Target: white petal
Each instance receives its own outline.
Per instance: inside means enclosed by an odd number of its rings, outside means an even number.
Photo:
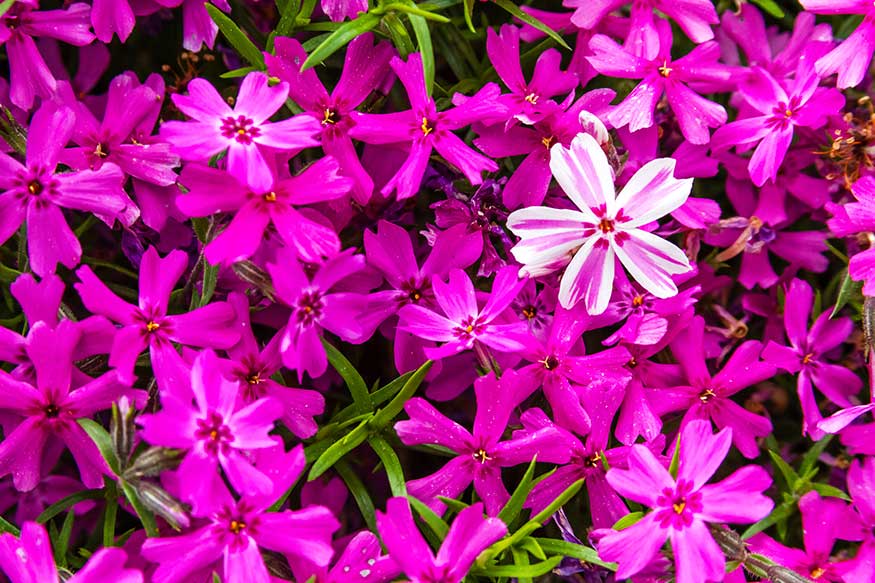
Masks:
[[[614,253],[610,245],[595,245],[600,241],[600,237],[592,237],[586,243],[575,255],[561,279],[558,299],[563,308],[570,309],[583,298],[589,315],[597,315],[603,313],[607,308],[613,289],[615,270]]]
[[[635,280],[656,297],[665,298],[674,296],[679,292],[670,275],[684,273],[691,269],[689,262],[683,251],[671,243],[655,235],[639,229],[622,231],[630,237],[621,244],[611,243],[617,256]]]
[[[556,144],[551,148],[550,166],[552,174],[565,192],[578,208],[585,213],[592,214],[592,209],[606,204],[609,212],[613,210],[615,196],[611,168],[606,156],[594,137],[586,133],[579,133],[573,140],[569,150],[560,144]]]
[[[663,158],[650,161],[638,170],[623,188],[616,201],[617,207],[633,220],[623,223],[624,227],[638,227],[658,219],[683,205],[689,196],[694,179],[675,179],[674,174],[676,162],[673,158]]]
[[[511,251],[517,261],[527,266],[552,263],[560,259],[570,251],[585,243],[584,229],[586,224],[592,224],[587,215],[578,211],[540,207],[531,207],[515,211],[508,217],[507,226],[515,234],[522,239]]]

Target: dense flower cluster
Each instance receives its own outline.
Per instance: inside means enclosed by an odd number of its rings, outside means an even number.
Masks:
[[[773,1],[567,0],[549,10],[510,2],[334,0],[96,0],[81,2],[10,0],[0,3],[0,45],[6,48],[0,99],[0,571],[14,583],[178,583],[547,581],[702,583],[751,580],[865,583],[875,580],[875,405],[863,384],[875,387],[875,108],[871,101],[875,8],[870,0],[825,0]]]

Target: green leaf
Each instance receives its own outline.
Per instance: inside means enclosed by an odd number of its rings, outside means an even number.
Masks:
[[[21,274],[21,272],[5,265],[0,262],[0,282],[6,283],[10,283],[16,280]]]
[[[71,508],[66,515],[60,532],[57,537],[53,541],[54,558],[57,565],[62,568],[67,568],[67,552],[74,522],[75,517],[75,513]]]
[[[511,550],[514,566],[519,566],[521,567],[530,565],[529,556],[525,550],[514,546]],[[532,579],[529,577],[516,577],[517,583],[532,583]]]
[[[264,58],[262,52],[255,45],[231,19],[218,8],[207,2],[205,7],[210,16],[228,41],[241,57],[260,70],[265,70]]]
[[[514,521],[522,510],[525,501],[533,487],[533,479],[536,462],[536,455],[531,461],[525,473],[508,501],[499,513],[498,517],[504,524],[509,525]]]
[[[768,453],[771,458],[773,464],[780,472],[786,483],[791,490],[794,488],[799,480],[799,476],[796,472],[779,454],[772,450],[768,450]]]
[[[799,472],[802,476],[808,474],[815,466],[819,457],[832,440],[834,436],[833,434],[827,434],[812,446],[804,455],[801,462]]]
[[[546,553],[553,554],[559,554],[616,571],[617,567],[616,563],[605,562],[600,559],[596,550],[582,545],[557,539],[541,538],[534,538]]]
[[[407,495],[406,482],[403,473],[403,469],[396,453],[389,443],[382,436],[374,435],[368,441],[371,447],[379,457],[386,472],[390,487],[393,496],[399,496],[404,497]]]
[[[784,17],[784,13],[780,7],[772,0],[750,0],[753,4],[757,5],[769,14],[774,17],[779,19]]]
[[[215,291],[219,267],[218,265],[212,265],[204,259],[203,264],[203,281],[202,292],[199,301],[199,307],[207,305],[210,301]]]
[[[530,565],[503,565],[489,566],[476,571],[487,576],[496,577],[530,578],[542,576],[550,572],[560,563],[563,558],[562,556],[555,556],[541,562]]]
[[[842,499],[847,501],[851,501],[851,499],[846,493],[839,489],[828,484],[820,483],[811,483],[811,488],[823,496],[834,497]]]
[[[91,489],[77,492],[68,496],[49,506],[36,518],[36,522],[42,524],[46,523],[57,515],[76,504],[85,500],[98,500],[104,498],[104,489]]]
[[[863,281],[853,281],[846,269],[835,305],[831,313],[830,318],[834,318],[847,303],[853,298],[862,298],[862,293]]]
[[[378,406],[387,401],[399,392],[415,371],[410,371],[395,379],[383,387],[371,393],[371,400],[374,406]],[[331,423],[335,423],[342,424],[359,415],[354,406],[354,404],[346,407],[338,413],[331,419]]]
[[[4,0],[0,5],[0,17],[1,17],[6,14],[10,8],[11,8],[15,1],[16,0]]]
[[[669,468],[669,472],[672,477],[676,479],[677,477],[679,465],[679,456],[681,445],[680,441],[681,437],[681,433],[679,431],[676,441],[673,455],[670,464]]]
[[[518,548],[525,550],[540,560],[546,560],[547,557],[543,549],[536,539],[531,537],[527,537],[517,544]]]
[[[367,386],[363,378],[345,356],[326,340],[323,337],[321,340],[326,352],[329,362],[332,366],[344,380],[348,388],[359,413],[365,413],[373,410],[373,406]]]
[[[631,512],[618,520],[612,527],[613,530],[623,530],[633,525],[639,521],[643,518],[644,514],[643,512]]]
[[[355,449],[365,441],[369,433],[369,423],[372,417],[367,417],[354,429],[342,438],[334,443],[325,450],[316,461],[312,467],[308,475],[308,481],[313,481],[336,464],[348,453]]]
[[[447,509],[453,513],[457,514],[469,506],[470,505],[454,498],[449,498],[438,494],[437,499],[449,508]]]
[[[419,16],[410,14],[409,19],[417,40],[418,49],[422,59],[424,76],[427,94],[431,95],[433,91],[435,68],[434,52],[429,27],[425,19]]]
[[[386,12],[393,11],[403,12],[408,14],[418,16],[425,19],[445,24],[450,22],[450,19],[441,15],[424,10],[413,3],[402,3],[391,3],[383,7],[382,10]]]
[[[331,34],[317,47],[310,53],[300,70],[304,71],[320,64],[330,56],[358,36],[375,28],[380,23],[380,17],[373,14],[361,14],[355,19],[345,23]]]
[[[114,484],[107,478],[105,478],[106,483],[106,505],[104,513],[103,528],[103,547],[109,547],[114,546],[116,522],[118,507],[117,492]]]
[[[415,51],[413,42],[405,26],[399,17],[393,13],[388,13],[381,18],[389,33],[393,43],[397,49],[401,58],[406,58],[411,53]]]
[[[441,540],[445,538],[449,529],[449,525],[438,515],[421,501],[408,494],[407,498],[413,510],[415,510],[420,517],[431,530]]]
[[[258,68],[251,66],[247,66],[236,69],[220,74],[219,77],[223,79],[230,79],[244,77],[248,74],[259,70]]]
[[[746,539],[770,527],[779,521],[784,520],[791,516],[796,510],[797,506],[795,500],[784,502],[776,507],[769,515],[752,525],[742,533],[741,538]]]
[[[411,398],[418,388],[434,362],[429,360],[419,367],[408,379],[399,392],[386,407],[377,411],[371,421],[371,427],[377,430],[381,430],[387,426],[401,411],[405,403]]]
[[[356,502],[363,517],[370,530],[376,532],[375,509],[373,502],[364,485],[359,478],[345,462],[337,462],[335,469],[345,483]]]
[[[585,480],[582,478],[572,484],[567,488],[549,505],[530,520],[530,521],[538,524],[539,526],[555,514],[555,512],[572,498],[580,490]]]
[[[142,523],[148,537],[158,537],[159,533],[153,513],[147,508],[143,504],[133,486],[126,482],[122,482],[121,485],[123,493],[133,508]]]
[[[515,4],[510,0],[494,0],[494,3],[508,12],[512,16],[524,22],[548,35],[565,49],[571,50],[569,46],[559,34],[551,28],[539,20],[524,12]]]
[[[20,530],[18,527],[11,523],[1,516],[0,517],[0,533],[8,533],[12,534],[16,537],[20,535]]]
[[[274,32],[275,32],[275,36],[287,36],[293,31],[296,20],[301,7],[300,0],[288,0],[285,5],[281,13],[281,17]]]
[[[99,424],[88,418],[82,418],[77,420],[78,424],[82,427],[96,445],[112,471],[117,475],[120,474],[119,463],[114,451],[109,433]]]
[[[464,6],[464,15],[466,24],[471,33],[477,33],[473,23],[472,17],[475,4],[475,0],[463,0]]]

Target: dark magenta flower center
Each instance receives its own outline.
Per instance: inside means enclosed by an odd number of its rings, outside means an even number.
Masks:
[[[295,311],[295,318],[298,323],[307,326],[311,325],[321,317],[324,307],[324,303],[321,292],[317,291],[310,291],[302,294],[299,299]]]
[[[235,117],[229,117],[222,120],[221,132],[223,136],[230,139],[234,139],[241,144],[248,145],[252,143],[254,138],[260,136],[260,129],[255,125],[254,120],[242,115]]]
[[[693,491],[693,483],[687,480],[679,480],[675,489],[665,488],[657,500],[656,518],[663,529],[669,527],[680,529],[690,526],[696,514],[703,510],[701,493]]]
[[[229,427],[225,425],[223,417],[215,412],[210,412],[205,419],[198,419],[195,436],[204,442],[204,447],[207,452],[215,455],[222,447],[226,446],[233,440],[233,436]]]

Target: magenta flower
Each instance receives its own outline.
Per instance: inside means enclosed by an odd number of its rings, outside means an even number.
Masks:
[[[802,518],[802,529],[804,550],[789,548],[763,533],[756,534],[748,540],[751,552],[765,556],[783,566],[813,580],[836,583],[867,580],[849,577],[849,571],[857,564],[857,560],[836,561],[831,558],[832,549],[837,539],[850,540],[860,540],[864,534],[860,520],[847,503],[837,498],[823,498],[815,491],[811,491],[801,497],[798,504]]]
[[[97,38],[104,43],[110,43],[115,34],[119,39],[123,44],[132,32],[135,24],[135,16],[131,6],[129,0],[93,0],[91,15],[91,19]]]
[[[73,322],[64,320],[55,329],[40,321],[34,325],[25,348],[35,371],[35,381],[25,382],[14,378],[6,372],[0,371],[0,410],[22,420],[6,433],[0,447],[0,477],[12,473],[13,483],[18,490],[27,491],[37,487],[41,478],[41,463],[45,449],[57,446],[55,439],[59,439],[71,452],[78,466],[82,482],[90,488],[102,487],[104,475],[112,476],[111,471],[92,440],[76,421],[82,418],[88,418],[98,411],[109,409],[118,398],[125,395],[135,399],[142,405],[146,399],[146,392],[131,389],[121,381],[116,371],[111,371],[80,386],[73,386],[73,354],[80,335]]]
[[[330,535],[341,526],[328,509],[322,506],[310,506],[301,510],[270,512],[267,508],[296,481],[305,465],[303,448],[299,446],[290,452],[274,452],[270,455],[276,458],[274,488],[267,496],[245,496],[235,501],[223,484],[212,496],[204,497],[195,514],[206,519],[206,523],[197,530],[177,537],[148,539],[142,546],[142,556],[153,562],[160,563],[151,578],[154,583],[183,583],[208,579],[213,570],[219,573],[223,581],[245,581],[255,583],[268,583],[272,581],[259,549],[263,548],[308,560],[319,566],[327,566],[333,554]]]
[[[244,455],[250,450],[273,447],[276,443],[267,435],[283,412],[281,402],[270,397],[258,399],[240,409],[237,408],[240,383],[226,379],[222,374],[222,364],[212,351],[207,350],[198,355],[192,367],[190,381],[191,390],[165,390],[161,398],[162,409],[157,414],[145,414],[138,417],[144,440],[153,445],[181,449],[188,452],[177,470],[179,485],[183,492],[183,498],[197,507],[215,486],[218,476],[217,467],[221,466],[233,487],[241,494],[267,494],[273,487],[271,478],[254,467]],[[190,393],[194,394],[194,406],[189,399]]]
[[[432,281],[434,297],[444,315],[418,304],[409,304],[403,307],[399,313],[400,318],[399,329],[409,332],[421,338],[446,343],[437,348],[426,348],[425,353],[432,361],[448,357],[464,350],[476,349],[478,342],[502,352],[518,351],[524,346],[523,341],[528,335],[524,322],[499,323],[499,317],[509,306],[525,283],[525,279],[519,279],[514,268],[504,268],[496,275],[491,295],[483,308],[479,309],[474,288],[470,278],[460,269],[450,270],[448,284],[436,279]]]
[[[288,84],[283,82],[269,87],[267,74],[253,71],[243,79],[233,110],[222,98],[210,82],[197,78],[188,84],[189,96],[174,94],[171,99],[176,107],[195,121],[166,121],[160,128],[161,137],[172,144],[176,152],[185,160],[206,161],[211,157],[227,149],[227,170],[241,181],[265,193],[270,189],[276,176],[268,157],[273,150],[292,155],[304,148],[319,145],[315,137],[321,129],[318,121],[311,115],[295,116],[279,122],[271,123],[267,121],[285,102],[288,95]]]
[[[482,117],[494,113],[500,91],[496,83],[488,83],[476,94],[450,110],[438,112],[434,101],[426,91],[421,55],[413,52],[406,62],[397,57],[392,58],[391,67],[404,86],[411,105],[411,110],[387,114],[371,114],[351,112],[354,125],[349,131],[350,136],[370,144],[408,144],[410,149],[406,160],[396,174],[381,190],[385,196],[396,190],[398,199],[409,198],[417,192],[433,149],[461,171],[472,185],[482,184],[481,172],[499,169],[494,161],[473,150],[452,132],[463,128]]]
[[[607,110],[616,93],[610,89],[596,89],[583,95],[565,111],[556,111],[540,120],[532,126],[516,125],[506,129],[505,124],[496,124],[486,127],[475,127],[479,135],[473,142],[487,154],[496,158],[521,155],[526,156],[510,177],[502,191],[502,200],[507,208],[512,210],[520,207],[540,205],[545,198],[551,179],[550,163],[553,144],[561,144],[567,147],[576,135],[585,129],[581,121],[584,111],[600,115]]]
[[[601,559],[618,562],[617,579],[624,579],[642,571],[657,554],[666,540],[670,539],[675,562],[677,583],[700,583],[723,580],[726,558],[708,531],[707,522],[752,523],[768,515],[774,503],[761,493],[772,483],[767,473],[759,466],[744,466],[722,481],[711,485],[705,485],[720,466],[729,451],[732,431],[728,427],[713,435],[709,421],[693,420],[682,431],[677,479],[673,478],[644,445],[633,445],[628,457],[629,469],[611,469],[607,475],[608,483],[621,495],[654,509],[634,525],[617,532],[610,532],[597,544]]]
[[[616,77],[642,80],[623,101],[606,117],[616,129],[627,126],[633,132],[655,125],[654,113],[658,102],[664,93],[684,136],[691,144],[707,144],[710,138],[708,128],[718,127],[726,122],[727,115],[722,106],[706,99],[690,88],[689,84],[717,84],[729,82],[730,71],[718,63],[720,52],[719,44],[713,41],[703,43],[683,58],[672,60],[670,52],[672,45],[672,30],[666,21],[659,21],[657,26],[658,36],[651,49],[642,54],[629,53],[606,35],[594,35],[589,45],[593,54],[586,58],[600,74]]]
[[[46,583],[59,581],[59,575],[52,553],[52,543],[44,526],[34,522],[27,522],[22,527],[20,539],[8,533],[0,535],[0,571],[7,576],[12,583]],[[64,579],[69,583],[92,583],[96,581],[111,581],[115,583],[142,583],[144,577],[140,571],[125,568],[127,554],[119,548],[102,548],[90,556],[86,564],[71,577]]]
[[[803,414],[803,434],[810,435],[814,439],[820,439],[825,433],[816,427],[822,418],[813,391],[815,386],[832,402],[841,407],[851,407],[849,398],[858,393],[862,385],[861,379],[844,365],[830,364],[826,356],[848,339],[854,327],[850,317],[831,318],[831,309],[824,310],[809,328],[809,321],[814,301],[814,294],[811,287],[802,280],[793,279],[786,292],[784,307],[784,326],[791,346],[786,346],[770,341],[763,351],[762,358],[793,374],[798,374],[797,389]]]
[[[61,152],[61,160],[72,168],[97,170],[107,163],[115,164],[128,175],[161,186],[167,186],[176,183],[176,174],[173,170],[179,163],[179,158],[171,151],[170,144],[149,138],[161,109],[164,87],[158,76],[154,76],[141,85],[134,73],[128,72],[114,78],[109,86],[106,109],[102,121],[98,120],[85,104],[77,101],[69,104],[75,108],[76,122],[71,140],[80,147],[65,150]]]
[[[288,253],[278,253],[276,261],[267,265],[279,299],[291,309],[288,322],[281,334],[279,348],[284,366],[297,371],[299,380],[307,373],[313,378],[321,376],[327,368],[327,358],[320,340],[323,328],[350,342],[360,342],[366,339],[359,318],[366,304],[366,297],[361,294],[350,292],[331,292],[342,280],[364,268],[364,257],[349,250],[329,260],[310,278],[298,261]]]
[[[602,314],[608,306],[615,278],[616,258],[646,290],[661,298],[675,296],[678,290],[671,276],[690,271],[689,261],[679,248],[642,228],[682,205],[689,195],[693,179],[678,180],[673,177],[676,161],[669,158],[657,159],[645,165],[630,179],[619,195],[615,195],[612,171],[606,155],[592,136],[584,133],[576,136],[569,149],[557,144],[552,147],[550,165],[554,176],[578,210],[532,207],[516,211],[508,217],[508,228],[522,239],[511,251],[524,268],[520,271],[536,277],[558,270],[574,254],[561,279],[559,298],[561,306],[570,308],[583,299],[589,314]]]
[[[277,333],[264,349],[260,349],[250,324],[249,304],[245,295],[236,292],[228,295],[228,300],[235,310],[241,332],[240,341],[226,350],[231,362],[221,361],[226,366],[225,375],[239,383],[238,396],[243,406],[251,404],[262,398],[271,398],[282,403],[282,421],[291,432],[302,439],[313,436],[318,431],[318,426],[313,417],[324,412],[325,400],[319,391],[283,386],[270,377],[280,370],[282,365],[278,347],[283,335]]]
[[[226,228],[205,247],[205,256],[210,263],[235,262],[252,256],[258,249],[271,224],[282,241],[302,261],[315,262],[336,255],[340,250],[340,241],[334,229],[322,215],[310,209],[300,212],[301,206],[339,198],[348,193],[353,181],[338,174],[338,164],[332,157],[325,157],[308,166],[301,174],[282,180],[271,180],[265,188],[252,187],[227,172],[196,163],[186,164],[178,180],[189,192],[177,196],[177,205],[184,214],[195,217],[212,215],[218,212],[234,212],[234,216]]]
[[[729,398],[743,389],[773,377],[776,371],[775,365],[759,360],[762,344],[756,341],[743,342],[715,375],[708,371],[704,350],[705,345],[704,318],[696,317],[675,338],[672,344],[672,353],[683,369],[685,384],[648,390],[648,398],[654,411],[661,416],[671,411],[685,411],[681,427],[696,419],[712,420],[718,429],[731,428],[733,443],[744,456],[750,459],[757,457],[759,449],[756,439],[768,435],[773,428],[768,418],[752,413]]]
[[[428,544],[416,528],[408,501],[403,498],[392,498],[387,501],[385,513],[377,511],[376,516],[379,532],[389,553],[412,583],[459,583],[465,576],[479,554],[493,543],[505,536],[508,529],[500,519],[483,516],[483,504],[476,503],[462,510],[455,519],[435,556]]]
[[[560,110],[561,106],[550,98],[559,95],[567,96],[569,101],[574,96],[572,92],[578,84],[578,79],[573,73],[560,71],[561,55],[556,49],[549,49],[542,52],[537,60],[531,81],[527,83],[523,76],[519,54],[519,28],[512,25],[503,25],[498,34],[491,28],[487,29],[487,53],[499,76],[512,93],[501,96],[500,100],[508,110],[506,115],[509,123],[514,118],[526,124],[532,124],[547,115]]]
[[[371,92],[389,72],[389,64],[393,51],[390,44],[385,42],[373,43],[373,34],[367,33],[357,37],[348,45],[344,64],[339,81],[330,95],[316,74],[316,69],[304,71],[299,70],[308,56],[296,39],[279,37],[275,41],[276,56],[265,53],[265,61],[269,73],[288,83],[290,97],[299,105],[321,121],[321,139],[323,150],[339,162],[341,174],[354,180],[353,197],[361,205],[366,205],[373,191],[373,180],[360,161],[350,137],[350,131],[355,125],[351,113],[364,102]]]
[[[57,92],[58,84],[32,37],[43,37],[56,39],[77,46],[86,46],[94,40],[89,24],[90,7],[84,3],[74,3],[64,10],[36,11],[37,2],[19,1],[12,4],[0,19],[0,44],[6,44],[9,67],[9,97],[13,104],[29,111],[36,96],[47,100]]]
[[[305,557],[288,557],[296,581],[308,581],[312,577],[320,583],[347,583],[351,578],[362,583],[386,583],[396,578],[401,571],[393,558],[388,555],[383,555],[380,541],[376,535],[369,531],[361,531],[350,539],[342,554],[337,558],[332,567],[316,565]]]
[[[394,424],[401,442],[409,446],[425,444],[439,445],[458,454],[433,475],[407,482],[410,493],[436,510],[444,507],[436,496],[457,497],[473,482],[475,490],[485,505],[487,514],[495,517],[510,497],[501,478],[501,468],[530,462],[536,455],[539,462],[564,463],[568,461],[568,447],[555,427],[547,427],[507,440],[501,440],[512,412],[528,392],[528,388],[514,371],[506,371],[499,382],[493,374],[478,379],[475,383],[477,406],[472,433],[438,412],[426,399],[414,398],[405,404],[405,410],[411,419]]]
[[[212,303],[185,314],[168,315],[170,295],[175,284],[187,269],[188,257],[182,250],[176,250],[161,259],[154,247],[150,247],[143,256],[140,267],[140,297],[138,306],[131,305],[120,298],[101,281],[88,266],[81,267],[76,272],[80,282],[74,285],[87,309],[93,313],[103,315],[122,326],[116,333],[110,356],[110,366],[116,367],[122,378],[132,380],[136,360],[142,351],[149,347],[153,371],[161,388],[165,390],[180,383],[185,387],[189,373],[172,342],[200,347],[228,348],[239,340],[239,331],[230,325],[235,319],[234,310],[225,302]]]
[[[793,138],[795,126],[818,128],[824,125],[828,116],[838,113],[845,104],[845,97],[837,90],[818,87],[820,79],[811,66],[805,67],[805,61],[801,60],[794,79],[786,91],[776,79],[764,69],[757,68],[740,83],[741,94],[749,105],[761,114],[732,122],[717,130],[711,141],[713,151],[725,150],[733,146],[744,148],[757,144],[748,166],[752,181],[758,186],[762,186],[769,180],[774,182]]]
[[[853,459],[847,477],[847,487],[855,508],[859,516],[858,520],[863,528],[862,544],[857,552],[854,563],[850,570],[845,570],[846,581],[869,581],[875,579],[875,459],[870,457],[861,461]],[[831,518],[829,523],[836,530],[844,530],[843,524]],[[847,525],[852,525],[858,521],[848,520]]]
[[[342,21],[346,18],[355,19],[359,13],[368,11],[368,0],[321,0],[320,5],[322,9],[331,21],[338,22]]]
[[[32,270],[41,277],[54,272],[58,262],[71,269],[79,263],[82,253],[81,245],[63,215],[62,208],[69,208],[93,213],[106,218],[111,223],[117,218],[121,218],[133,204],[122,188],[125,174],[114,164],[106,164],[96,171],[55,173],[63,148],[67,145],[73,133],[76,120],[72,110],[47,103],[35,113],[29,127],[26,159],[24,165],[6,154],[0,153],[0,203],[0,242],[5,242],[26,219],[29,257]]]
[[[803,8],[816,14],[834,15],[839,14],[856,14],[863,15],[863,19],[854,32],[828,53],[818,59],[815,65],[818,74],[823,78],[838,72],[837,83],[838,88],[844,89],[858,85],[864,78],[869,68],[875,49],[875,6],[866,0],[799,0]]]

